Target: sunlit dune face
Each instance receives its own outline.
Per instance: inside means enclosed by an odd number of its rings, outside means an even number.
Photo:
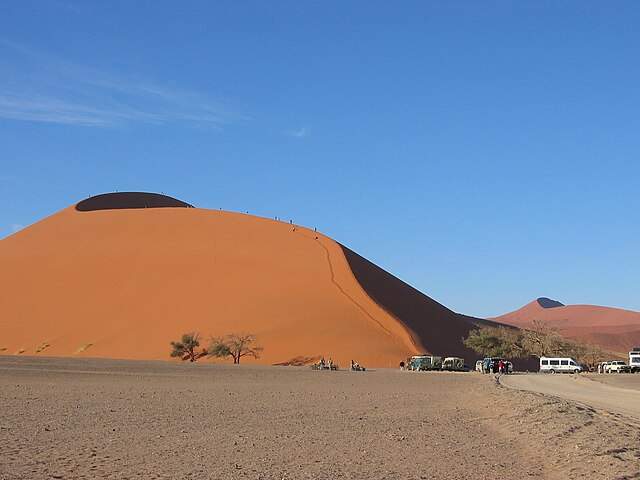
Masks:
[[[462,343],[462,337],[483,321],[457,314],[324,235],[292,223],[227,212],[193,208],[190,204],[164,195],[135,192],[125,192],[91,197],[2,241],[0,245],[0,289],[6,297],[0,331],[4,352],[25,355],[84,356],[141,359],[170,359],[170,342],[189,332],[200,333],[200,348],[206,348],[210,338],[235,333],[253,333],[263,350],[257,362],[271,364],[305,364],[325,356],[346,367],[354,360],[365,366],[395,367],[409,356],[418,353],[475,357]]]

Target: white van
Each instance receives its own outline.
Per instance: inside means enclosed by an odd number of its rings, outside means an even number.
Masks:
[[[540,357],[540,373],[579,373],[582,371],[582,367],[576,363],[573,359],[566,357]]]

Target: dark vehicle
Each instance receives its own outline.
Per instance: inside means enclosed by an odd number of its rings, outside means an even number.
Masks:
[[[506,371],[505,373],[513,373],[513,366],[511,362],[499,357],[487,357],[482,360],[483,373],[499,373],[499,362],[502,360],[505,365]]]
[[[423,355],[418,355],[411,357],[409,363],[409,369],[413,371],[419,371],[440,370],[442,366],[442,357],[437,356]]]

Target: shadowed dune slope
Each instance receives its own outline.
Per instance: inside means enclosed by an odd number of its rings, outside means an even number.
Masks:
[[[474,359],[477,355],[463,345],[462,339],[466,337],[471,329],[483,325],[495,325],[496,323],[459,314],[452,311],[346,247],[341,245],[348,263],[356,278],[372,299],[408,328],[416,344],[422,345],[425,351],[439,355],[460,356],[467,359]]]
[[[79,211],[85,211],[140,208],[161,208],[174,207],[193,208],[193,206],[184,202],[169,196],[155,193],[139,192],[118,192],[112,193],[102,194],[90,197],[78,203],[75,208]]]
[[[331,357],[345,367],[352,358],[368,366],[395,366],[408,355],[424,352],[446,355],[464,355],[469,363],[475,356],[462,346],[462,337],[480,320],[456,314],[326,236],[295,225],[237,213],[199,209],[169,197],[138,193],[123,193],[93,197],[68,208],[0,241],[0,291],[2,295],[2,316],[0,320],[0,351],[6,354],[26,354],[147,359],[169,359],[169,342],[186,332],[200,332],[205,346],[209,336],[246,332],[255,334],[265,350],[259,363],[296,363],[321,356]]]
[[[523,328],[531,327],[533,320],[542,320],[550,326],[557,328],[565,337],[597,345],[606,350],[625,354],[634,346],[640,345],[640,312],[636,312],[617,308],[588,305],[564,305],[557,301],[555,306],[542,306],[551,304],[547,302],[540,303],[539,298],[517,310],[495,318],[494,320]]]
[[[539,297],[536,301],[540,307],[545,308],[552,308],[561,307],[565,306],[565,305],[558,301],[545,297]]]

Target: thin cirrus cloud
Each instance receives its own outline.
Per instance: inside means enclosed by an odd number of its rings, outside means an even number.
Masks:
[[[110,127],[133,123],[140,123],[161,125],[179,122],[192,125],[219,129],[226,124],[247,120],[247,117],[227,107],[223,102],[214,100],[207,95],[178,88],[172,88],[137,78],[121,76],[72,63],[9,41],[0,39],[0,72],[6,72],[0,78],[0,118],[22,121],[93,127]]]
[[[302,138],[307,137],[310,133],[309,129],[305,127],[301,128],[287,131],[287,135],[297,138]]]

